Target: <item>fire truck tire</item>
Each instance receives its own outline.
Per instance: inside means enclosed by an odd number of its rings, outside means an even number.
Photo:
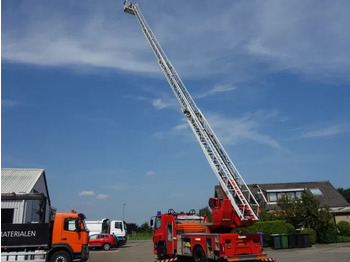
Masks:
[[[207,259],[203,250],[200,246],[199,246],[195,248],[193,254],[193,261],[196,262],[207,262]]]
[[[162,260],[167,258],[167,248],[165,244],[162,244],[158,246],[157,251],[157,255],[159,260]]]
[[[66,251],[60,250],[62,251],[58,251],[52,255],[49,261],[52,262],[71,262],[71,259],[69,255]]]
[[[111,246],[109,243],[105,243],[103,246],[103,249],[106,251],[110,250]]]

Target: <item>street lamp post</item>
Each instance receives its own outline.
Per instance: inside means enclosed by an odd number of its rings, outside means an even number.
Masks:
[[[125,209],[126,203],[124,203],[123,206],[123,222],[125,219]]]

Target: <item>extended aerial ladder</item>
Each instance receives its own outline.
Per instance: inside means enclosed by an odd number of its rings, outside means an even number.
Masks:
[[[235,213],[235,226],[249,226],[258,220],[259,205],[257,201],[221,144],[205,118],[195,103],[187,89],[173,66],[165,54],[141,12],[137,3],[126,0],[124,3],[124,11],[130,14],[135,15],[154,53],[163,72],[175,95],[187,120],[205,155],[210,165],[219,181],[220,185],[226,196],[230,201]]]

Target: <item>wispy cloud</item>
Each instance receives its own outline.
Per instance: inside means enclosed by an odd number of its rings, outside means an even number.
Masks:
[[[19,102],[17,100],[11,99],[2,99],[1,101],[1,105],[5,108],[11,108],[15,107],[19,105]]]
[[[208,96],[213,96],[219,93],[229,92],[234,90],[238,88],[236,86],[228,85],[216,85],[215,87],[208,91],[201,94],[195,96],[195,98],[199,99],[201,98],[210,97]]]
[[[157,174],[153,171],[151,170],[147,172],[146,172],[145,176],[146,174],[146,177],[153,177]]]
[[[98,194],[96,198],[99,199],[105,199],[109,198],[109,195],[105,194]]]
[[[159,97],[155,98],[156,97],[137,96],[127,95],[128,96],[123,96],[126,98],[145,102],[151,105],[156,109],[158,110],[169,109],[178,110],[179,107],[177,102],[175,98],[170,98],[166,96]]]
[[[79,196],[91,196],[95,195],[95,192],[93,191],[81,191],[79,194]]]
[[[215,6],[208,0],[204,0],[199,6],[197,1],[186,2],[186,10],[172,7],[177,4],[169,2],[162,4],[168,15],[152,16],[159,8],[159,3],[148,3],[142,6],[145,15],[165,50],[170,50],[170,57],[182,76],[195,77],[206,75],[225,76],[229,79],[255,78],[269,73],[287,69],[299,74],[314,74],[332,76],[342,75],[349,78],[350,58],[348,45],[350,38],[346,26],[350,21],[348,14],[350,3],[346,1],[340,1],[331,5],[314,1],[305,2],[301,0],[285,2],[271,1],[238,3],[234,1],[223,1],[224,11],[220,5]],[[82,9],[80,2],[65,1],[60,5],[43,1],[37,6],[33,6],[30,2],[24,1],[11,5],[3,4],[2,43],[2,61],[42,65],[61,66],[72,65],[99,67],[112,69],[161,75],[160,71],[152,53],[135,19],[122,12],[121,5],[119,14],[115,16],[116,2],[108,2],[97,8],[93,1],[89,1]],[[80,15],[70,15],[78,10]],[[198,10],[193,17],[193,9]],[[312,30],[320,27],[323,30]],[[215,92],[203,95],[213,95]],[[177,19],[181,13],[181,20]]]
[[[334,136],[342,133],[346,133],[350,132],[350,123],[345,123],[343,124],[339,124],[315,130],[302,134],[302,137],[307,138],[321,137],[325,137]]]
[[[266,145],[275,149],[283,150],[283,149],[279,142],[274,139],[270,136],[259,131],[263,123],[269,119],[273,118],[277,115],[276,111],[267,111],[262,110],[251,113],[247,113],[244,117],[235,119],[213,114],[208,115],[208,120],[213,129],[217,134],[219,138],[223,144],[232,145],[248,142],[253,142],[261,144]]]
[[[276,110],[256,110],[258,111],[245,113],[244,116],[240,118],[230,118],[214,113],[208,113],[206,117],[210,125],[222,143],[226,145],[232,145],[253,142],[268,146],[275,149],[286,151],[277,140],[266,134],[264,134],[260,131],[268,121],[279,121],[280,116]],[[185,119],[180,119],[181,123],[175,126],[169,133],[174,134],[179,134],[183,130],[188,129],[189,126]],[[161,139],[165,138],[165,133],[157,133],[157,137]],[[186,132],[187,135],[191,133]]]

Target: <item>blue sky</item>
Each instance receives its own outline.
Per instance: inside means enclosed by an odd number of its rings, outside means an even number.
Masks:
[[[3,0],[1,8],[2,19],[1,140],[1,166],[11,168],[45,168],[52,202],[60,213],[74,209],[85,213],[90,220],[122,217],[124,202],[126,221],[140,224],[146,221],[159,210],[165,211],[170,208],[180,211],[205,207],[217,181],[187,124],[174,97],[138,24],[136,18],[122,11],[122,1],[25,1]],[[141,10],[182,79],[247,183],[269,183],[329,180],[335,187],[350,188],[350,60],[349,1],[220,1],[219,5],[208,0],[198,1],[139,1]]]

